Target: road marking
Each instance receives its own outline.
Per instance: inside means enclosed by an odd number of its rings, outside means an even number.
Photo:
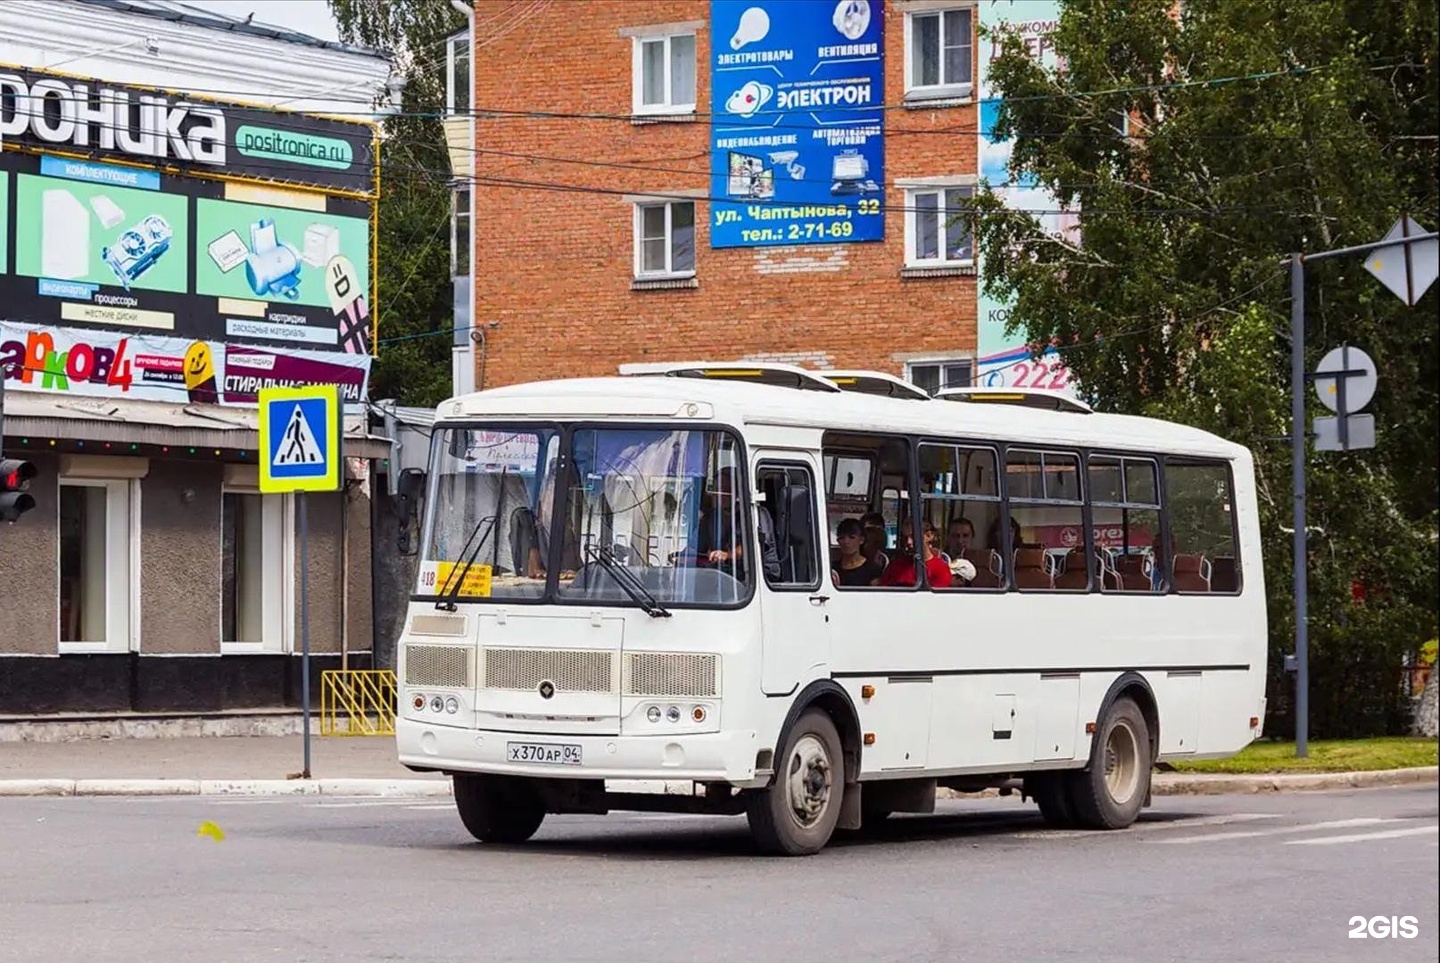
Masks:
[[[1400,821],[1399,818],[1383,817],[1362,817],[1350,819],[1294,825],[1275,829],[1216,833],[1155,840],[1156,844],[1189,844],[1260,837],[1380,824]]]
[[[1286,845],[1331,845],[1430,834],[1440,833],[1440,825],[1430,825],[1430,826],[1388,830],[1370,833],[1364,833],[1308,839],[1286,841]]]
[[[449,802],[444,804],[409,805],[405,807],[407,810],[424,811],[455,811],[455,806]]]
[[[1132,825],[1127,832],[1142,833],[1162,831],[1170,829],[1187,829],[1195,827],[1224,825],[1279,818],[1281,814],[1265,813],[1235,813],[1209,816],[1138,822]],[[1093,830],[1036,830],[1013,834],[1018,838],[1032,838],[1061,839],[1091,837],[1097,835]]]

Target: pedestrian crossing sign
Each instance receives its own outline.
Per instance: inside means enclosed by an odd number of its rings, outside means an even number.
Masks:
[[[291,388],[266,388],[259,391],[260,488],[263,493],[280,493],[306,491],[334,491],[340,488],[342,421],[338,386],[333,384]]]

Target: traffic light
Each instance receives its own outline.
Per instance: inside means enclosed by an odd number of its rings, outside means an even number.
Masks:
[[[14,523],[23,513],[35,507],[34,498],[26,492],[29,481],[36,476],[35,466],[28,461],[0,458],[0,522]]]

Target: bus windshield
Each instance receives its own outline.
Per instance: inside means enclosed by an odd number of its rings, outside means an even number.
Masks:
[[[423,554],[418,576],[418,594],[428,596],[454,595],[459,598],[539,599],[545,588],[543,529],[553,502],[560,441],[558,428],[484,429],[468,428],[436,428],[433,437]]]
[[[747,598],[752,577],[745,543],[746,515],[737,439],[727,431],[636,428],[576,428],[562,435],[558,428],[511,430],[436,427],[419,593],[428,596],[456,595],[459,599],[521,599],[650,606],[739,604]],[[562,441],[566,449],[565,469],[557,470]],[[557,538],[551,538],[555,518],[563,521]],[[465,570],[465,560],[473,555],[476,561]]]

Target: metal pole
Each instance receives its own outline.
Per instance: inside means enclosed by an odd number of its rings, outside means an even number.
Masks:
[[[302,698],[304,761],[302,778],[311,779],[311,720],[310,683],[310,648],[308,606],[308,523],[307,498],[303,491],[296,495],[298,502],[298,519],[300,550],[300,612],[302,651]]]
[[[1291,259],[1291,287],[1292,447],[1294,550],[1294,571],[1296,667],[1296,753],[1299,758],[1308,757],[1308,625],[1305,460],[1306,429],[1305,408],[1304,309],[1304,278],[1303,255],[1295,252]]]

